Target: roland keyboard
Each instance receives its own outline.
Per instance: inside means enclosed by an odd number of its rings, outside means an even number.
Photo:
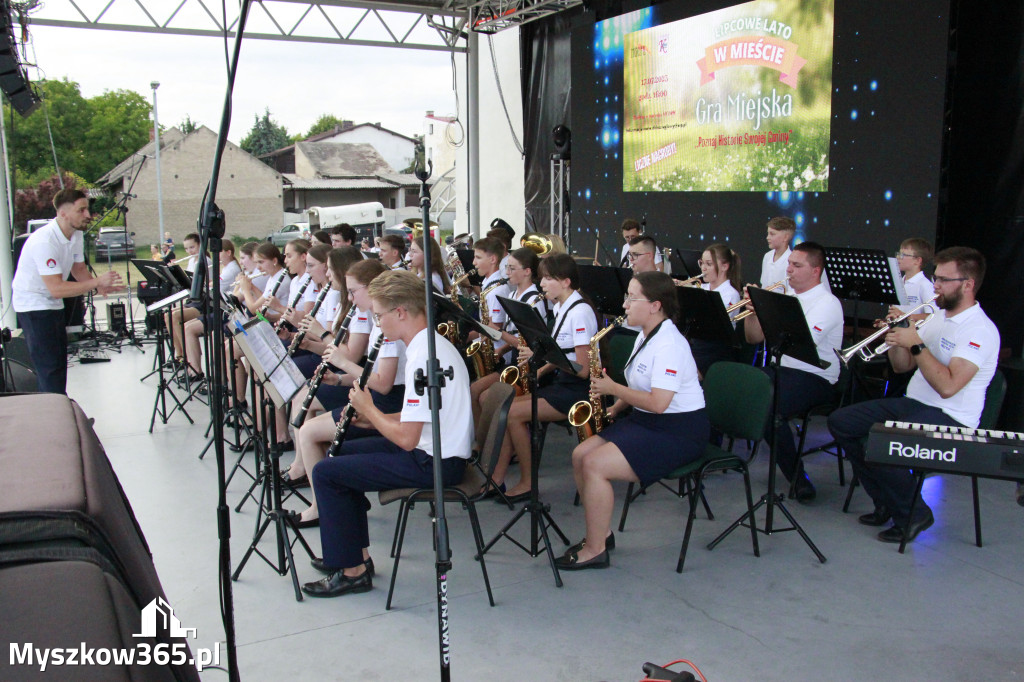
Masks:
[[[922,424],[895,421],[872,425],[865,450],[865,460],[870,463],[900,466],[916,469],[1015,480],[1024,479],[1024,434],[1008,431]]]

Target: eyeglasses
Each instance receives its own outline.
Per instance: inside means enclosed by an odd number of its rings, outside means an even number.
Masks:
[[[396,307],[384,312],[379,314],[377,313],[373,313],[372,316],[375,323],[379,328],[380,322],[382,317],[398,309],[398,307]]]
[[[945,277],[936,275],[934,278],[934,283],[942,285],[952,282],[961,282],[970,279],[966,277],[952,278]]]
[[[624,304],[635,302],[654,302],[648,299],[636,298],[631,296],[627,294],[624,297]]]
[[[348,293],[349,297],[354,296],[355,292],[356,292],[364,288],[368,285],[364,285],[360,286],[351,288],[348,289]]]
[[[895,255],[896,260],[901,260],[907,258],[912,258],[919,257],[915,254],[911,253],[906,253],[901,251],[897,251]]]
[[[653,252],[638,252],[640,253],[629,251],[627,253],[629,260],[635,260],[642,256],[651,254]]]

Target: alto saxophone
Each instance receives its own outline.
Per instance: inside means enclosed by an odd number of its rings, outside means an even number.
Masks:
[[[602,396],[597,394],[591,387],[589,394],[589,400],[581,400],[572,405],[568,413],[568,419],[571,425],[576,428],[579,443],[601,431],[607,422]],[[624,322],[626,316],[620,316],[604,329],[598,331],[591,339],[589,343],[589,363],[591,380],[602,376],[602,367],[600,358],[599,343],[604,336]]]
[[[527,374],[529,360],[521,360],[515,365],[511,365],[502,370],[499,380],[503,383],[513,386],[516,391],[516,395],[528,395],[530,392]],[[518,334],[519,343],[518,347],[521,355],[521,352],[526,346],[523,336]]]
[[[489,336],[481,334],[479,339],[473,341],[466,350],[466,356],[471,359],[477,380],[494,371],[496,360],[494,352],[494,342]],[[507,278],[501,278],[481,292],[479,303],[480,325],[490,326],[490,311],[486,296],[493,290],[507,283]]]

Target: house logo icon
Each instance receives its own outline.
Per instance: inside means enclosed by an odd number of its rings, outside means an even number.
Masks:
[[[172,607],[161,597],[157,597],[141,610],[141,632],[132,636],[137,638],[148,637],[156,637],[158,629],[165,630],[170,637],[189,637],[196,638],[196,628],[183,628],[179,620],[174,614]]]

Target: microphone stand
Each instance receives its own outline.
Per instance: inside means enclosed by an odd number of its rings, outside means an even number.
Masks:
[[[433,476],[435,520],[434,530],[435,536],[437,601],[440,675],[441,682],[448,682],[451,678],[451,651],[449,625],[450,609],[447,585],[447,573],[452,569],[449,535],[445,510],[441,463],[442,459],[440,422],[441,390],[445,377],[454,378],[453,368],[442,371],[436,354],[434,305],[433,301],[431,251],[426,242],[429,232],[429,226],[424,233],[424,283],[426,304],[428,355],[427,372],[425,378],[421,369],[416,371],[415,390],[421,396],[425,385],[427,390],[430,410],[433,447]],[[432,172],[432,162],[427,159],[425,168],[416,167],[415,173],[421,184],[420,199],[423,225],[430,226],[429,215],[431,204],[430,191],[427,182]]]
[[[231,682],[238,682],[239,678],[235,634],[230,551],[230,516],[226,498],[224,434],[222,393],[224,385],[223,370],[224,339],[220,295],[211,297],[213,363],[210,379],[210,404],[214,446],[218,476],[218,496],[217,515],[219,546],[218,575],[221,599],[221,610],[224,627],[228,677]],[[208,290],[205,280],[218,284],[220,275],[220,254],[225,228],[224,212],[215,205],[219,174],[231,119],[233,89],[246,21],[251,4],[250,0],[240,0],[236,25],[234,46],[227,75],[227,83],[221,121],[212,165],[211,176],[198,220],[200,243],[196,272],[192,283],[191,298],[198,301]],[[206,267],[208,257],[213,269]]]

